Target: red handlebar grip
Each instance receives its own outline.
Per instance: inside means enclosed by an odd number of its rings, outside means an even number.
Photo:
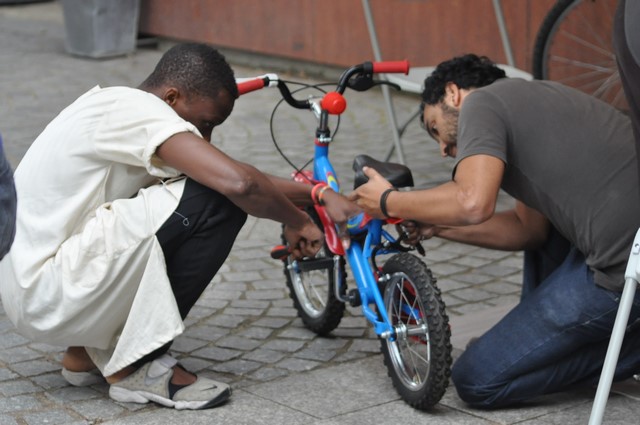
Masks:
[[[257,90],[261,89],[265,87],[265,80],[262,78],[252,80],[244,81],[237,84],[239,95],[241,95]]]
[[[410,66],[408,59],[403,61],[396,61],[374,62],[373,65],[373,73],[399,73],[408,74]]]

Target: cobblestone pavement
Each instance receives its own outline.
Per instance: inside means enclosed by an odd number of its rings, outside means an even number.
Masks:
[[[467,409],[451,389],[432,413],[417,412],[401,402],[386,375],[377,339],[357,308],[348,307],[345,318],[329,338],[321,338],[302,327],[286,291],[281,263],[268,257],[269,249],[280,240],[280,224],[250,218],[222,269],[188,317],[186,332],[175,341],[171,351],[188,369],[230,383],[234,389],[233,401],[222,408],[199,412],[177,412],[152,405],[121,404],[109,401],[106,384],[82,389],[69,387],[59,374],[62,348],[35,343],[19,335],[0,308],[0,424],[135,423],[354,423],[397,423],[404,421],[438,423],[545,423],[586,423],[592,394],[561,394],[524,408],[490,412]],[[56,1],[25,6],[0,6],[0,127],[10,161],[14,168],[39,132],[65,106],[94,85],[137,85],[151,70],[168,43],[162,40],[157,48],[142,48],[130,56],[106,60],[90,60],[72,57],[64,51],[64,32],[60,6]],[[452,323],[470,322],[483,313],[507,308],[518,300],[522,254],[496,252],[435,240],[426,242],[426,261],[437,277]],[[233,157],[242,158],[273,174],[287,176],[290,168],[275,149],[269,133],[269,119],[279,96],[275,90],[265,90],[241,97],[231,118],[213,133],[218,146]],[[349,110],[343,117],[332,149],[334,163],[347,191],[351,186],[351,159],[360,152],[382,159],[391,143],[380,92],[348,94]],[[411,125],[404,139],[405,156],[419,188],[449,179],[451,162],[439,158],[436,145],[421,134],[417,125]],[[310,136],[314,133],[313,118],[281,105],[274,115],[274,132],[283,153],[299,165],[311,156]],[[253,76],[278,69],[288,79],[310,83],[329,80],[337,75],[334,69],[315,70],[317,81],[309,77],[310,69],[228,53],[238,76]],[[623,397],[612,397],[609,406],[612,423],[637,423],[638,403]],[[416,106],[416,98],[395,96],[400,116],[409,116]],[[506,197],[500,199],[500,209],[512,205]]]

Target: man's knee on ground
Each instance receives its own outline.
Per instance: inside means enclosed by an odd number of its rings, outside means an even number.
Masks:
[[[486,384],[479,379],[483,365],[470,359],[466,361],[459,359],[454,365],[452,369],[452,379],[459,397],[466,403],[474,407],[487,409],[501,407],[509,403],[502,399],[500,394],[503,390],[505,385],[501,384]]]

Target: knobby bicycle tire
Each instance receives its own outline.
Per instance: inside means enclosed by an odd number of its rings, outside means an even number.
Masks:
[[[628,109],[618,72],[612,41],[612,30],[614,14],[618,0],[559,0],[547,14],[537,34],[533,54],[533,75],[535,79],[550,80],[560,82],[594,96],[622,110]]]
[[[405,335],[399,333],[395,340],[381,338],[381,347],[388,372],[397,391],[403,400],[414,408],[421,410],[428,410],[440,401],[449,383],[452,346],[450,340],[451,335],[448,317],[445,311],[445,306],[435,279],[426,264],[416,257],[408,253],[399,253],[390,258],[383,267],[383,272],[392,278],[385,283],[383,298],[392,325],[397,329],[405,329]]]

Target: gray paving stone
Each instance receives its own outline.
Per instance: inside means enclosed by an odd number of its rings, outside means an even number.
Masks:
[[[335,338],[317,338],[307,346],[311,349],[326,350],[337,350],[341,349],[347,345],[348,345],[349,341],[343,339]]]
[[[35,393],[41,390],[38,386],[34,385],[31,381],[24,379],[0,382],[0,394],[6,397],[10,397],[18,395],[31,394]]]
[[[304,342],[287,339],[277,339],[266,342],[262,347],[265,349],[268,349],[278,351],[291,353],[297,351],[304,346]]]
[[[336,351],[309,348],[304,350],[297,352],[293,355],[297,358],[318,361],[322,362],[326,362],[330,360],[336,356]]]
[[[227,307],[224,312],[226,314],[236,316],[243,316],[254,317],[262,315],[265,309],[250,308],[241,308]]]
[[[229,301],[240,298],[243,294],[242,290],[216,290],[216,298],[220,300],[225,300]]]
[[[282,328],[290,323],[292,319],[284,318],[270,317],[266,317],[258,320],[253,323],[253,325],[276,329]]]
[[[460,290],[452,291],[451,294],[460,299],[467,302],[474,302],[487,300],[495,296],[494,294],[488,292],[483,290],[476,287],[472,287],[463,289]]]
[[[363,352],[370,353],[376,353],[380,351],[380,344],[378,340],[365,340],[362,339],[353,341],[350,347],[350,350]]]
[[[26,346],[22,346],[18,347],[14,347],[6,349],[0,351],[0,360],[8,364],[12,364],[21,362],[31,360],[42,357],[42,354],[38,352],[33,350]]]
[[[0,412],[4,413],[35,410],[43,408],[43,403],[36,396],[30,395],[20,395],[18,396],[4,397],[0,398]]]
[[[33,361],[28,361],[20,363],[11,364],[11,368],[22,376],[30,377],[36,375],[38,375],[60,369],[60,365],[46,360],[37,360]]]
[[[471,283],[471,285],[487,283],[496,279],[494,276],[490,276],[482,273],[477,270],[472,270],[464,273],[458,273],[454,275],[449,277],[449,280],[452,281],[466,283],[468,287]]]
[[[211,367],[211,369],[218,372],[222,372],[231,373],[235,375],[245,375],[261,367],[263,365],[260,363],[247,360],[243,359],[237,359],[235,360],[229,361],[216,364]]]
[[[172,351],[183,352],[190,352],[207,345],[207,342],[199,339],[192,338],[182,335],[175,339],[171,347]]]
[[[275,289],[273,290],[255,290],[250,292],[246,294],[247,299],[258,300],[278,300],[282,299],[284,291]]]
[[[363,337],[367,331],[365,328],[346,328],[340,327],[331,332],[336,337],[352,339],[356,338]]]
[[[273,334],[274,330],[264,327],[252,326],[248,328],[238,332],[237,335],[241,337],[245,337],[255,339],[260,339],[264,340]]]
[[[246,388],[245,390],[269,400],[294,406],[300,411],[311,415],[317,418],[329,418],[353,411],[384,404],[398,398],[386,375],[386,371],[374,362],[364,360],[366,367],[353,368],[348,365],[341,365],[326,369],[320,369],[304,373],[296,374],[272,383],[258,385]],[[349,397],[341,397],[342,388],[349,388]],[[311,381],[315,385],[308,385]]]
[[[258,347],[262,344],[262,341],[245,338],[237,336],[230,336],[222,338],[216,342],[216,346],[219,347],[229,348],[237,350],[248,351],[254,349]]]
[[[216,326],[198,325],[187,328],[183,335],[190,337],[201,339],[205,341],[214,341],[224,336],[229,334],[229,329]]]
[[[73,417],[63,410],[48,410],[45,412],[39,412],[35,413],[27,414],[23,416],[25,423],[29,425],[44,424],[50,424],[54,425],[59,424],[68,424],[78,422],[78,418]]]
[[[0,381],[4,381],[17,378],[19,376],[7,368],[0,368]]]
[[[194,373],[198,373],[203,370],[208,369],[212,364],[211,360],[208,360],[191,357],[180,357],[179,360],[182,365],[189,371]]]
[[[273,380],[279,378],[283,377],[289,374],[289,371],[282,369],[275,368],[269,367],[263,367],[248,375],[253,379],[264,382]]]
[[[217,326],[225,328],[236,328],[250,319],[251,317],[234,315],[225,314],[223,315],[219,315],[213,316],[206,320],[206,324],[213,326]]]
[[[208,347],[199,349],[191,353],[195,356],[217,361],[225,361],[242,355],[242,351],[221,348],[217,347]]]
[[[46,390],[50,390],[68,386],[69,385],[65,379],[61,375],[60,370],[53,373],[49,373],[37,376],[32,377],[31,380],[37,385],[45,389]]]
[[[289,308],[283,307],[279,307],[275,308],[269,308],[266,314],[270,316],[283,317],[288,317],[292,318],[296,317],[297,313],[295,309],[293,307]]]
[[[47,392],[46,397],[52,401],[62,404],[79,402],[80,401],[92,399],[100,396],[100,393],[93,388],[89,387],[75,387],[67,385],[67,386],[56,390]],[[107,388],[107,384],[103,385]]]
[[[279,333],[279,337],[306,340],[311,340],[317,337],[315,333],[305,328],[297,327],[291,327]]]
[[[235,308],[243,308],[261,310],[266,308],[271,304],[266,301],[241,299],[239,300],[235,300],[231,301],[230,305]]]
[[[8,415],[2,414],[0,414],[0,425],[16,425],[18,424],[17,420],[13,417]]]
[[[124,408],[108,399],[94,399],[71,404],[72,409],[84,418],[94,421],[101,421],[110,419],[118,416],[125,412]]]
[[[289,357],[291,358],[286,358],[276,364],[277,367],[291,371],[297,372],[308,371],[318,367],[321,363],[317,361],[310,360],[304,359],[293,358]]]
[[[18,334],[14,332],[6,332],[2,334],[2,338],[0,338],[0,349],[4,349],[21,345],[25,344],[29,342],[29,340]]]

